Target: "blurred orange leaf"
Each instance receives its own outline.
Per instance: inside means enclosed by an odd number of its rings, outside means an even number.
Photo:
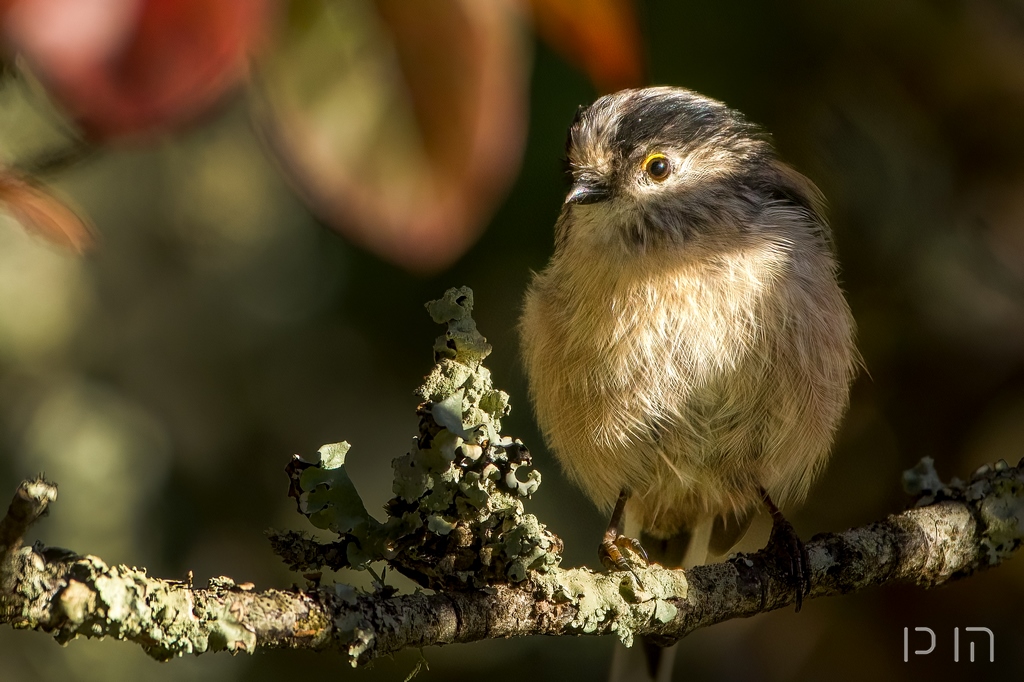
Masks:
[[[262,71],[265,111],[259,112],[264,131],[303,195],[325,221],[365,248],[412,271],[433,271],[449,265],[474,242],[518,171],[526,135],[528,54],[523,18],[515,0],[433,0],[429,2],[381,0],[373,4],[306,2],[303,26],[284,41],[286,45]]]
[[[57,245],[81,254],[89,250],[93,244],[92,232],[84,220],[63,202],[47,191],[21,176],[8,171],[0,171],[0,208],[4,209],[18,221],[23,227]]]
[[[641,35],[633,0],[530,0],[536,30],[549,45],[585,72],[600,92],[607,93],[630,87],[637,87],[644,84],[644,64]]]
[[[94,139],[172,129],[198,117],[247,74],[249,53],[265,39],[272,0],[38,0],[0,0],[0,22],[7,48],[21,53],[45,86]]]

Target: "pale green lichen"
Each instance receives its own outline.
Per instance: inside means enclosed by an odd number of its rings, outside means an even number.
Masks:
[[[428,587],[478,587],[498,582],[525,582],[532,572],[545,572],[559,565],[562,542],[532,515],[524,512],[523,501],[538,489],[542,475],[530,467],[530,453],[521,441],[501,435],[501,418],[509,413],[509,395],[494,388],[489,370],[481,364],[492,350],[472,319],[473,295],[469,288],[447,290],[443,298],[426,304],[429,314],[447,329],[434,343],[434,367],[416,393],[422,401],[416,413],[420,416],[419,434],[408,454],[393,460],[395,497],[385,506],[388,517],[382,524],[368,514],[343,466],[348,443],[323,447],[318,464],[295,459],[289,469],[299,508],[316,526],[338,533],[348,564],[359,569],[376,560],[384,560]]]
[[[569,624],[569,630],[582,634],[592,633],[602,629],[608,621],[612,623],[610,628],[625,646],[631,646],[636,632],[651,622],[668,623],[677,617],[678,610],[673,601],[686,599],[688,587],[685,575],[682,571],[670,570],[657,565],[636,569],[640,582],[628,571],[608,574],[596,574],[586,569],[556,570],[535,579],[538,596],[557,603],[574,603],[577,609],[576,616]]]
[[[150,579],[144,570],[121,565],[109,567],[96,556],[81,557],[72,565],[67,582],[55,600],[59,613],[59,625],[53,633],[56,640],[63,643],[80,636],[95,637],[107,636],[139,641],[149,655],[159,660],[209,651],[254,652],[257,641],[256,635],[229,606],[213,598],[203,605],[193,602],[193,592],[184,585]],[[234,587],[211,581],[210,588],[217,594],[225,594]]]
[[[367,511],[344,467],[345,457],[350,447],[347,442],[323,445],[319,451],[321,464],[306,469],[301,473],[300,484],[306,495],[299,501],[313,525],[341,534],[350,534],[365,536],[379,529],[380,525]]]
[[[996,478],[991,482],[991,491],[981,502],[979,506],[980,516],[987,527],[983,544],[987,551],[989,562],[993,565],[997,564],[1016,550],[1024,536],[1024,483],[1019,474],[1013,478],[1005,476]]]
[[[934,466],[934,460],[930,457],[923,457],[914,467],[903,472],[903,487],[908,494],[916,496],[933,494],[945,487]]]
[[[987,559],[990,565],[996,565],[1015,551],[1024,537],[1024,475],[1019,468],[1012,468],[1003,460],[979,467],[967,482],[954,478],[948,483],[943,483],[935,470],[933,460],[925,456],[913,469],[904,472],[904,484],[908,492],[919,495],[916,506],[923,506],[947,499],[960,500],[975,506],[981,524],[982,546],[986,551]]]

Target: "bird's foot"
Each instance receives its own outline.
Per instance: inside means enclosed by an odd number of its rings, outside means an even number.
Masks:
[[[648,556],[642,545],[637,539],[618,534],[611,530],[606,532],[598,550],[599,556],[603,565],[610,570],[630,571],[639,582],[639,578],[633,567],[640,562],[632,561],[633,555],[642,562],[645,568],[649,563]]]
[[[801,610],[803,598],[809,593],[811,576],[807,549],[790,522],[780,514],[773,513],[773,525],[769,539],[764,551],[768,554],[777,557],[776,566],[781,566],[785,578],[792,586],[795,591],[797,613]]]

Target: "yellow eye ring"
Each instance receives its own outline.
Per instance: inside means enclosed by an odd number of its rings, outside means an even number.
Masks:
[[[647,156],[642,165],[643,169],[651,179],[657,182],[664,181],[671,173],[671,164],[667,156],[661,153],[652,153]]]

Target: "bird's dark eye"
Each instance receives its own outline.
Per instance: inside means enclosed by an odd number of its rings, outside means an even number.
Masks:
[[[643,169],[651,179],[659,182],[664,180],[671,174],[671,165],[669,160],[664,154],[658,153],[653,153],[646,158],[643,164]]]

